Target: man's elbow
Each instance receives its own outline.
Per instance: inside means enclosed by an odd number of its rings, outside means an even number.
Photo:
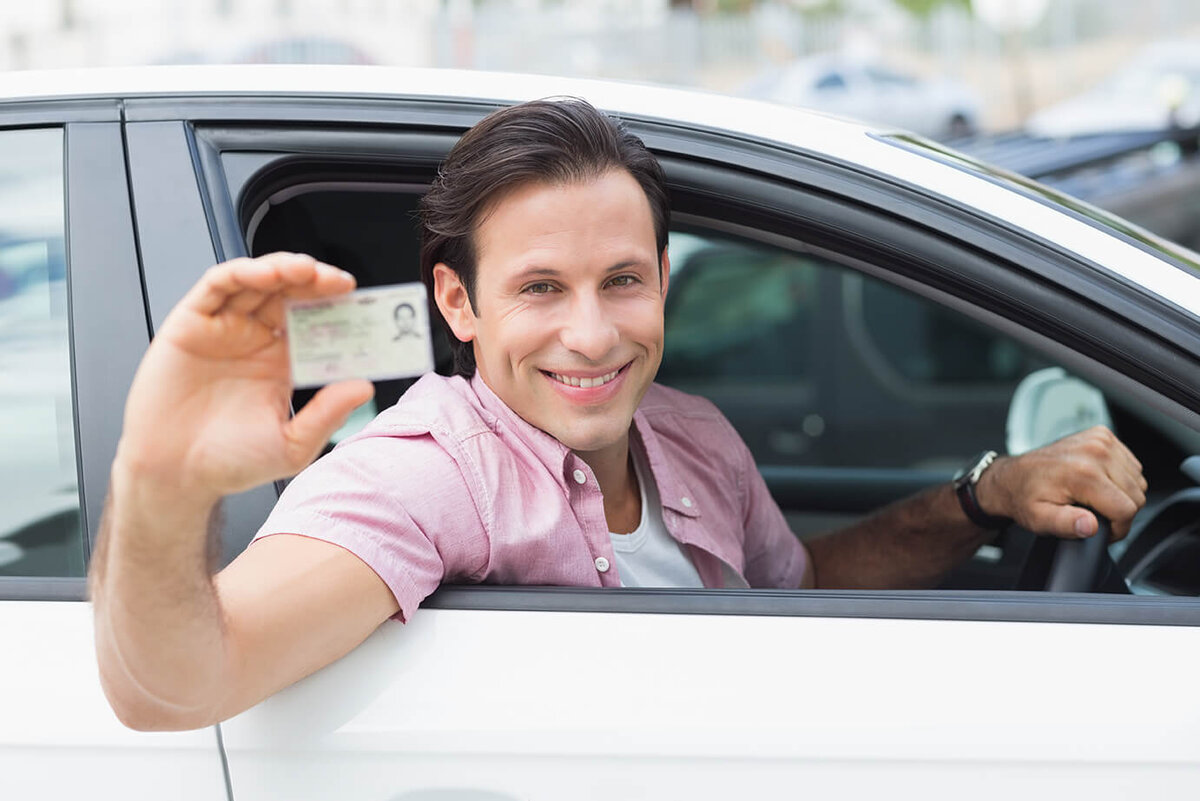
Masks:
[[[155,697],[125,675],[113,675],[112,670],[106,670],[103,659],[100,664],[100,684],[105,697],[118,720],[129,729],[144,732],[182,731],[203,728],[219,722],[212,713],[212,706],[190,707],[171,704]]]
[[[129,729],[142,732],[182,731],[202,728],[212,723],[205,716],[184,710],[174,708],[133,692],[115,691],[104,683],[104,692],[110,706],[118,720]]]

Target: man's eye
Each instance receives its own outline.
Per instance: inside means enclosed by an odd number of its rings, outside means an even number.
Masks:
[[[553,290],[552,285],[546,282],[540,282],[525,286],[524,292],[537,295],[547,294]]]
[[[626,287],[635,284],[638,280],[636,276],[630,275],[619,275],[610,280],[610,285],[617,287]]]

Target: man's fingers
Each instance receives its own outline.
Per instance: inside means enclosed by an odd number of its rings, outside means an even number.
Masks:
[[[1110,521],[1114,540],[1122,538],[1128,533],[1133,517],[1142,504],[1114,484],[1106,480],[1083,487],[1074,495],[1073,502],[1081,505],[1060,504],[1048,501],[1035,504],[1031,511],[1031,529],[1039,533],[1068,538],[1081,538],[1090,536],[1096,532],[1098,524],[1095,514],[1081,506],[1087,506]]]
[[[247,316],[253,314],[266,302],[270,299],[273,295],[253,290],[244,290],[229,297],[227,301],[221,309],[222,312],[232,312],[239,315]]]
[[[1140,472],[1135,474],[1118,469],[1109,470],[1109,477],[1118,490],[1127,497],[1140,509],[1146,502],[1146,490],[1148,486]]]
[[[352,380],[329,385],[321,389],[285,426],[285,435],[288,441],[286,457],[290,467],[295,471],[299,471],[313,459],[335,431],[343,424],[352,411],[373,397],[374,388],[370,381]]]
[[[1109,491],[1098,496],[1089,502],[1090,506],[1108,519],[1111,523],[1114,540],[1123,538],[1128,532],[1133,518],[1141,505],[1132,498],[1114,487]]]
[[[353,276],[335,267],[321,263],[304,254],[274,253],[262,257],[235,259],[209,269],[204,276],[185,297],[181,305],[200,314],[213,315],[226,311],[242,314],[252,313],[271,296],[280,293],[290,297],[314,297],[341,293],[352,290],[355,284]]]
[[[301,254],[276,253],[254,259],[248,258],[235,259],[209,268],[183,299],[181,305],[197,313],[211,315],[216,313],[235,295],[248,289],[268,292],[280,283],[278,270],[281,266],[294,264],[301,269],[314,270],[315,260]]]

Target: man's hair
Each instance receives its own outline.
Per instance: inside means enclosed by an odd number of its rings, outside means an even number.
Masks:
[[[661,254],[667,243],[669,204],[661,166],[639,138],[626,130],[622,123],[606,115],[579,98],[527,102],[492,113],[466,132],[450,151],[420,206],[422,241],[420,260],[422,278],[432,300],[434,296],[433,267],[441,261],[454,270],[463,284],[475,312],[480,313],[474,297],[477,257],[475,234],[485,215],[504,194],[529,183],[563,185],[597,178],[613,169],[625,169],[639,184],[649,202],[661,266]],[[470,377],[476,371],[472,343],[459,341],[446,325],[454,359],[454,374]]]

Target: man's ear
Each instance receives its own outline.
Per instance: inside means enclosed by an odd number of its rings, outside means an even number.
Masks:
[[[433,267],[434,299],[438,308],[456,338],[463,342],[470,342],[476,338],[475,316],[468,293],[457,272],[443,263],[438,263]]]
[[[669,284],[670,274],[670,261],[668,253],[668,249],[664,246],[660,260],[660,280],[661,294],[665,300]]]

